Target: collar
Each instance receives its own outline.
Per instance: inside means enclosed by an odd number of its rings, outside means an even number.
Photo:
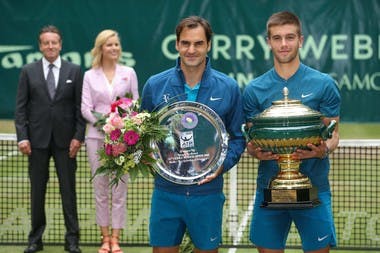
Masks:
[[[274,67],[272,69],[272,74],[275,79],[279,81],[286,81],[286,82],[291,80],[293,79],[302,73],[306,67],[307,66],[302,63],[301,62],[297,70],[291,77],[286,80],[281,77],[276,71]]]
[[[211,65],[209,57],[206,57],[206,66],[201,80],[199,84],[200,85],[203,87],[204,87],[208,86],[208,82],[206,82],[211,73]],[[183,86],[185,82],[183,74],[183,72],[180,65],[181,61],[179,56],[176,61],[175,71],[179,76],[182,82],[183,83],[176,83],[173,85],[178,86]]]
[[[194,87],[190,87],[189,85],[185,83],[184,86],[185,86],[185,90],[191,91],[195,90],[199,90],[200,84],[201,83],[197,83]]]
[[[56,60],[53,62],[52,63],[53,65],[59,69],[61,68],[62,60],[61,62],[61,58],[59,55]],[[50,63],[44,56],[42,59],[42,63],[44,68],[49,68],[47,67],[51,64]]]

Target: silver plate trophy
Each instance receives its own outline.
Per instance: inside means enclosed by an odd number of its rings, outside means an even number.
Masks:
[[[170,181],[178,184],[187,185],[196,184],[207,176],[215,171],[220,167],[224,160],[227,152],[228,142],[228,136],[224,125],[220,117],[211,109],[206,105],[195,102],[183,101],[173,103],[163,109],[159,112],[161,125],[165,125],[169,131],[165,140],[154,144],[159,150],[153,154],[157,161],[154,168],[161,176]]]

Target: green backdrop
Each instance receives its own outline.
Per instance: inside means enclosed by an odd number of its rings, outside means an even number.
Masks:
[[[253,78],[267,71],[272,65],[271,55],[265,43],[265,22],[272,13],[282,10],[289,10],[298,14],[302,21],[305,40],[301,53],[302,62],[332,75],[336,80],[342,96],[341,120],[347,122],[380,122],[380,114],[378,110],[380,103],[380,36],[379,32],[380,0],[316,0],[312,1],[296,0],[173,0],[112,0],[108,1],[92,0],[64,0],[40,0],[28,1],[0,0],[0,32],[0,118],[13,118],[18,77],[21,66],[40,58],[37,40],[38,31],[43,25],[54,24],[63,32],[63,57],[81,65],[84,71],[90,67],[90,50],[97,34],[104,29],[115,29],[121,34],[123,51],[122,63],[134,67],[138,75],[140,91],[149,76],[172,66],[176,57],[174,29],[179,20],[188,15],[201,15],[210,21],[214,30],[213,45],[210,55],[213,67],[235,77],[242,89]]]

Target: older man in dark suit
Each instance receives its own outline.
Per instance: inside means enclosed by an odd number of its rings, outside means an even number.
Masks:
[[[65,250],[71,253],[77,253],[81,252],[78,245],[79,241],[79,228],[76,201],[75,178],[76,166],[76,155],[79,150],[84,139],[85,129],[85,122],[81,115],[81,94],[83,78],[81,67],[61,59],[60,54],[62,47],[62,41],[60,32],[56,27],[49,25],[41,29],[39,36],[39,48],[43,55],[41,60],[24,66],[20,75],[16,104],[15,122],[19,149],[23,154],[28,155],[29,163],[29,174],[31,186],[31,229],[28,240],[29,244],[24,253],[33,253],[43,249],[42,236],[46,226],[45,203],[46,188],[49,177],[49,160],[53,157],[59,182],[66,230],[65,241]]]

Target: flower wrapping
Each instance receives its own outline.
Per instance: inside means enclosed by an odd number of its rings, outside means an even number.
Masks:
[[[162,141],[167,135],[167,128],[159,124],[159,117],[157,113],[141,112],[139,100],[134,100],[128,97],[122,97],[113,102],[111,105],[110,113],[103,115],[97,112],[93,112],[94,116],[98,119],[94,125],[105,134],[104,145],[98,152],[100,161],[102,165],[98,168],[92,179],[98,175],[106,175],[111,177],[110,185],[117,185],[120,180],[122,180],[122,176],[129,173],[132,182],[140,175],[147,176],[153,172],[153,165],[155,162],[151,154],[156,151],[153,147],[152,143]]]

